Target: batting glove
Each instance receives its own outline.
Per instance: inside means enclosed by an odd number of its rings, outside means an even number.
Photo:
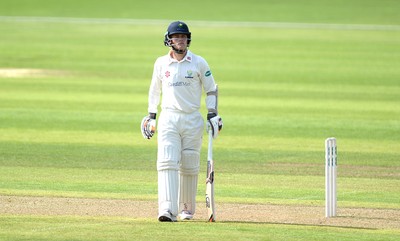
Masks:
[[[145,139],[150,139],[154,134],[156,130],[156,114],[154,113],[149,113],[149,115],[144,117],[141,123],[141,130],[142,134]]]
[[[223,126],[222,118],[216,114],[214,113],[208,113],[207,118],[207,131],[211,130],[213,139],[216,139]]]

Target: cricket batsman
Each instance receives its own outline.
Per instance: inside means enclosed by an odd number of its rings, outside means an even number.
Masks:
[[[192,220],[195,213],[198,177],[200,166],[200,152],[204,127],[204,120],[199,112],[203,90],[206,95],[205,103],[208,110],[207,117],[207,128],[212,129],[212,138],[216,138],[223,125],[222,120],[218,113],[218,89],[208,64],[205,59],[191,52],[188,48],[191,42],[191,33],[187,25],[180,21],[170,23],[164,37],[164,45],[170,48],[169,52],[155,61],[148,99],[148,115],[144,117],[141,123],[141,130],[144,138],[148,139],[152,138],[156,131],[156,125],[158,106],[161,101],[161,111],[158,117],[157,135],[158,139],[157,167],[158,175],[158,221],[163,222],[175,222],[178,216],[181,220]]]

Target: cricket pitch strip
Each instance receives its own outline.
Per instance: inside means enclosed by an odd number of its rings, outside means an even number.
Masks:
[[[339,227],[377,229],[400,229],[400,209],[395,209],[350,208],[339,208],[337,217],[329,218],[325,218],[324,213],[324,206],[314,206],[259,204],[216,203],[218,219],[217,222],[229,222],[278,224]],[[157,201],[142,201],[115,199],[64,198],[54,197],[7,196],[0,196],[0,215],[34,215],[57,216],[116,216],[134,218],[157,218]],[[193,222],[207,221],[207,211],[204,203],[197,203],[196,213]]]

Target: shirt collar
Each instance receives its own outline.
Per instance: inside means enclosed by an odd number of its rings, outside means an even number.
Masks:
[[[193,56],[193,54],[189,51],[191,50],[187,50],[187,52],[185,56],[181,61],[177,61],[177,60],[171,57],[172,51],[174,50],[170,50],[169,55],[168,53],[169,58],[169,62],[170,64],[174,62],[183,62],[185,61],[192,62]]]
[[[189,49],[188,51],[187,49],[187,53],[184,59],[185,61],[192,62],[192,58],[193,60],[192,55],[192,54]]]

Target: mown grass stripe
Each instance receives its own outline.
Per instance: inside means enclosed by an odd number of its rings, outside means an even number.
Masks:
[[[191,26],[210,27],[237,27],[246,28],[250,27],[255,28],[265,28],[288,29],[318,29],[341,30],[363,30],[386,31],[400,31],[400,25],[381,25],[359,24],[338,24],[320,23],[322,24],[314,23],[296,23],[274,22],[261,22],[239,21],[207,21],[189,20],[188,22]],[[136,19],[114,18],[84,18],[62,17],[41,17],[19,16],[0,16],[0,21],[7,22],[36,22],[59,23],[90,24],[112,24],[145,25],[167,25],[174,20],[148,19]]]

